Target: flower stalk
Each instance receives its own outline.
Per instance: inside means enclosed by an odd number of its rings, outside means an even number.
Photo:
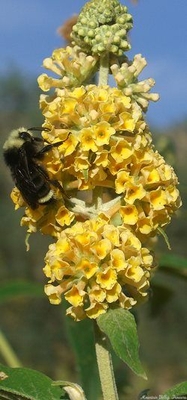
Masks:
[[[109,54],[107,52],[102,56],[100,58],[100,64],[99,73],[98,86],[103,86],[108,84],[109,66]]]
[[[0,353],[6,362],[8,366],[15,368],[17,367],[21,367],[22,365],[16,354],[10,345],[2,331],[0,331]]]
[[[95,323],[94,321],[95,343],[96,355],[98,366],[103,396],[103,400],[118,400],[118,395],[116,385],[113,368],[112,362],[111,355],[108,349],[108,345],[106,336],[105,335],[99,328],[96,321]]]

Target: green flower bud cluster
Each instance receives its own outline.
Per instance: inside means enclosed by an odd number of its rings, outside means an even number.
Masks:
[[[82,50],[88,53],[95,53],[99,55],[110,53],[120,56],[131,47],[127,38],[127,33],[132,27],[132,16],[127,11],[127,7],[120,4],[118,0],[92,0],[84,6],[78,18],[77,22],[73,27],[72,33],[71,35],[73,44],[76,44],[80,46]]]

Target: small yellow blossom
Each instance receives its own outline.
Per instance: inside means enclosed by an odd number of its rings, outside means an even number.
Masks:
[[[11,198],[14,204],[15,204],[15,208],[16,210],[25,205],[25,203],[21,195],[21,194],[17,188],[16,187],[12,190],[11,194]]]
[[[128,141],[123,139],[119,139],[118,142],[113,145],[111,149],[111,155],[114,159],[114,160],[118,162],[118,163],[126,161],[127,162],[126,160],[131,161],[128,159],[132,156],[133,152],[132,145]]]
[[[81,306],[83,305],[83,301],[85,292],[83,290],[79,290],[78,286],[77,285],[73,285],[70,290],[66,293],[65,297],[67,301],[71,304],[76,307]]]
[[[106,298],[106,291],[101,288],[99,284],[98,286],[94,281],[94,284],[92,285],[90,285],[90,289],[88,295],[89,295],[89,299],[91,303],[95,303],[95,302],[99,303],[103,303]]]
[[[117,278],[117,276],[116,271],[111,269],[112,268],[107,267],[107,263],[106,266],[104,265],[101,266],[101,271],[97,273],[97,276],[96,281],[100,286],[103,289],[111,290],[116,282]]]
[[[99,315],[101,315],[106,312],[108,307],[107,307],[106,303],[101,303],[95,302],[95,303],[93,302],[90,307],[89,307],[85,310],[86,312],[86,316],[90,318],[91,319],[95,319],[99,317]]]
[[[126,206],[122,206],[120,209],[120,213],[122,217],[124,224],[133,225],[137,223],[138,221],[138,211],[134,205],[128,205]]]
[[[112,246],[110,240],[105,238],[105,239],[100,240],[100,241],[92,246],[92,252],[95,253],[100,260],[104,259],[110,251]]]
[[[110,140],[110,137],[115,134],[115,129],[111,127],[110,126],[107,122],[101,122],[96,125],[94,131],[95,137],[95,141],[98,147],[101,146],[109,144]]]
[[[58,210],[56,214],[56,222],[61,226],[69,226],[72,222],[74,218],[74,214],[70,212],[69,211],[65,206],[61,206]]]
[[[99,149],[98,148],[96,144],[95,139],[94,130],[89,128],[86,128],[82,130],[80,137],[82,150],[85,151],[90,151],[95,152]]]
[[[89,279],[95,274],[98,269],[98,264],[95,262],[90,261],[92,260],[86,259],[81,259],[81,260],[77,265],[77,272],[79,269],[80,273],[81,274],[82,274],[88,279]]]
[[[116,248],[114,248],[111,252],[111,264],[112,268],[114,268],[117,272],[121,270],[125,270],[127,268],[128,264],[125,259],[125,255],[123,251]]]

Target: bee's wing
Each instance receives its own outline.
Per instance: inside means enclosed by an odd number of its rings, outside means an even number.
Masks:
[[[31,206],[33,209],[37,207],[39,197],[38,193],[43,184],[51,186],[46,183],[49,179],[48,175],[33,159],[29,158],[25,152],[24,148],[22,148],[17,167],[15,173],[15,182],[17,187],[20,191],[23,197],[27,204]]]

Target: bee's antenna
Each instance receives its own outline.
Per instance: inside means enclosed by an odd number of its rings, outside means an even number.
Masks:
[[[30,127],[32,128],[28,128],[28,130],[33,131],[50,131],[50,129],[46,127]]]

